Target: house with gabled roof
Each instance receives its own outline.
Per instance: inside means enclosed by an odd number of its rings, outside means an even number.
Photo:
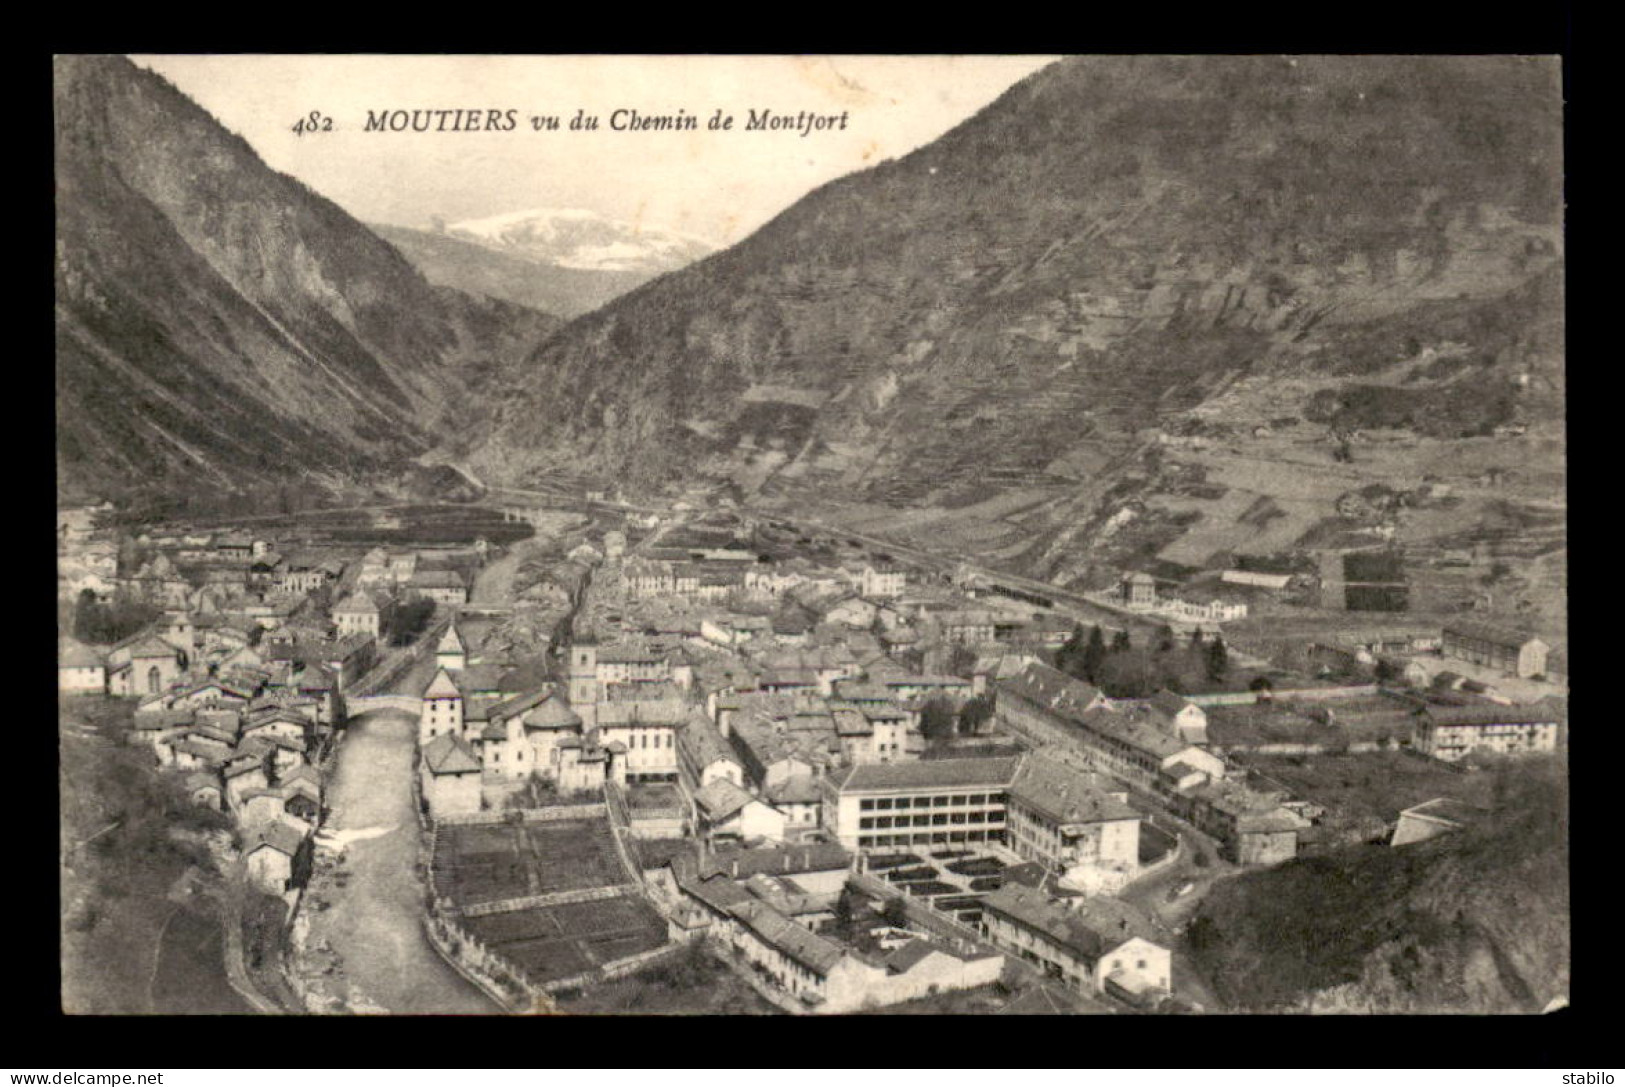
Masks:
[[[680,760],[693,787],[702,788],[716,781],[727,781],[736,786],[744,786],[744,767],[739,757],[710,719],[701,714],[691,714],[687,726],[678,733],[677,747]]]
[[[777,843],[784,840],[786,823],[784,814],[727,779],[716,779],[694,793],[693,797],[700,819],[702,833],[713,841],[723,840],[752,841],[763,838]]]
[[[296,858],[306,846],[307,834],[305,829],[286,821],[272,821],[255,829],[245,842],[243,853],[248,877],[255,886],[266,893],[279,895],[286,891],[293,876]]]
[[[311,721],[305,716],[282,707],[278,707],[266,712],[253,715],[242,725],[241,736],[279,736],[303,744],[310,731]]]
[[[1207,729],[1208,719],[1205,711],[1183,696],[1163,688],[1146,702],[1155,718],[1163,723],[1169,733],[1180,738],[1183,742],[1197,746],[1205,746],[1208,742]]]
[[[462,575],[452,569],[437,569],[433,570],[417,570],[406,582],[408,589],[444,606],[453,607],[467,603],[468,591]]]
[[[212,770],[197,770],[187,774],[183,781],[183,787],[192,803],[217,811],[223,811],[225,806],[224,795],[219,773]]]
[[[368,593],[357,591],[352,593],[333,607],[331,615],[341,637],[365,635],[375,639],[379,637],[381,629],[381,611],[376,601]]]
[[[994,945],[1044,969],[1047,975],[1084,994],[1110,994],[1138,1005],[1171,994],[1171,951],[1153,941],[1154,930],[1142,915],[1113,898],[1052,899],[1038,888],[1008,882],[983,898],[980,929]]]
[[[101,652],[93,647],[69,637],[61,637],[59,641],[59,692],[63,694],[102,694],[107,692],[107,664]]]
[[[119,696],[134,696],[164,692],[179,679],[185,667],[180,651],[149,631],[134,636],[113,646],[106,655],[109,692]]]
[[[221,769],[228,809],[236,812],[245,793],[270,787],[270,781],[267,774],[263,755],[249,752],[242,752],[232,757]]]
[[[450,732],[442,732],[423,746],[420,755],[420,775],[421,795],[430,815],[435,817],[480,811],[482,804],[482,765],[478,754],[463,736]]]

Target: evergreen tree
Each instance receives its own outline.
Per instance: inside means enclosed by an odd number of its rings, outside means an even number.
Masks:
[[[1222,680],[1228,671],[1229,666],[1227,649],[1221,637],[1215,637],[1208,647],[1206,664],[1209,679],[1215,682]]]
[[[1078,622],[1068,640],[1055,652],[1055,666],[1058,670],[1077,676],[1085,642],[1085,637],[1082,624]]]
[[[1127,650],[1132,647],[1129,631],[1125,628],[1117,631],[1114,635],[1111,644],[1111,652],[1115,653]]]
[[[1091,628],[1089,639],[1082,654],[1080,670],[1083,678],[1092,684],[1097,683],[1101,668],[1107,654],[1105,642],[1100,628],[1096,626]]]

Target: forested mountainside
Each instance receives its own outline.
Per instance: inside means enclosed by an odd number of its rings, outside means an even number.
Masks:
[[[396,251],[335,205],[266,166],[250,147],[159,76],[119,57],[65,56],[55,60],[56,172],[56,372],[59,487],[103,495],[214,485],[234,488],[317,473],[337,480],[396,467],[484,415],[480,391],[496,372],[521,363],[560,322],[550,315],[433,286]]]
[[[1349,387],[1407,354],[1430,360],[1439,320],[1473,332],[1446,421],[1427,409],[1406,423],[1456,434],[1482,433],[1523,411],[1561,405],[1512,392],[1514,375],[1534,369],[1560,382],[1560,99],[1556,64],[1535,57],[1110,57],[1071,58],[1040,71],[928,147],[817,189],[745,241],[577,319],[539,348],[475,463],[509,483],[553,469],[591,471],[643,489],[677,478],[728,480],[761,497],[814,494],[901,506],[960,506],[999,490],[1091,475],[1134,434],[1202,405],[1246,375],[1313,374]],[[1365,408],[1332,392],[1315,409],[1353,423]],[[1482,329],[1483,319],[1505,308],[1519,319]]]

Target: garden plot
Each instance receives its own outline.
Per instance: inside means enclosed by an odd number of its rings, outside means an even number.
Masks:
[[[580,974],[607,963],[661,947],[666,943],[666,926],[658,914],[643,900],[629,894],[596,901],[527,909],[467,918],[463,923],[480,942],[522,970],[533,984],[543,984]]]
[[[462,906],[509,898],[618,885],[627,882],[607,817],[516,825],[490,826],[441,826],[433,872],[436,893]]]

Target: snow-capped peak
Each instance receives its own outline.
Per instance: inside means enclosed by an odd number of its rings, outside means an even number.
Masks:
[[[714,252],[718,247],[706,239],[676,231],[652,228],[612,218],[584,209],[550,208],[524,210],[450,224],[446,229],[448,234],[541,263],[573,269],[659,273],[674,270]]]

